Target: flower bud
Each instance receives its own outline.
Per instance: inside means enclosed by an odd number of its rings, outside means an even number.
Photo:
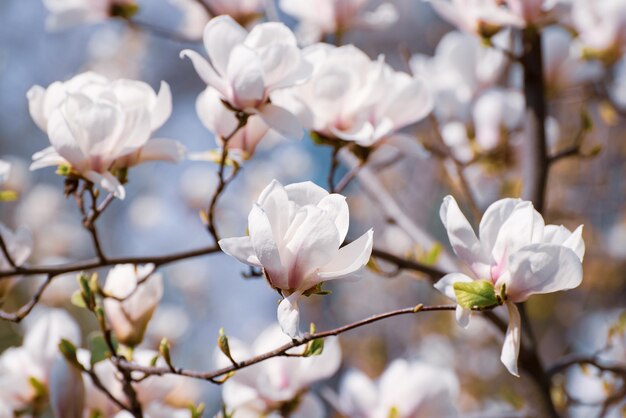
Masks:
[[[58,418],[82,418],[85,400],[85,391],[82,376],[80,371],[76,366],[69,364],[67,360],[59,356],[55,361],[52,368],[49,388],[50,392],[50,403],[54,416]]]

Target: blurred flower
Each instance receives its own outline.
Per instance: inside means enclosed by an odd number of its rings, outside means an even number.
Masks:
[[[458,32],[450,32],[439,41],[433,57],[422,55],[414,55],[409,63],[414,74],[428,81],[428,85],[434,95],[435,116],[442,122],[453,120],[468,122],[470,118],[472,101],[483,91],[494,86],[503,73],[507,60],[504,54],[496,49],[487,47],[478,39],[469,35]],[[509,48],[504,33],[492,39],[493,43],[499,45],[503,48]]]
[[[584,48],[583,54],[591,58],[597,58],[609,64],[614,63],[626,49],[626,2],[619,0],[574,0],[572,10],[572,20],[574,28],[578,33],[579,38]]]
[[[294,35],[285,25],[272,22],[259,24],[249,33],[229,16],[219,16],[209,21],[204,31],[204,45],[209,57],[209,62],[196,52],[188,49],[181,52],[181,56],[190,58],[200,77],[209,85],[219,91],[221,98],[236,110],[259,116],[269,126],[288,138],[301,138],[302,129],[297,119],[286,109],[270,103],[270,94],[276,90],[286,88],[305,81],[311,74],[311,65],[302,57]]]
[[[255,20],[263,14],[265,8],[265,4],[264,0],[200,0],[205,4],[206,4],[214,16],[223,15],[229,15],[241,25],[246,25]]]
[[[275,179],[260,195],[248,217],[249,236],[221,239],[219,244],[223,251],[244,263],[257,267],[262,267],[271,286],[281,292],[284,297],[278,308],[278,320],[284,332],[295,339],[299,334],[299,314],[298,301],[301,296],[318,293],[324,281],[344,278],[355,274],[368,262],[373,246],[373,230],[369,231],[356,240],[340,249],[349,228],[349,210],[344,195],[332,194],[311,182],[297,183],[284,187]]]
[[[238,127],[238,121],[233,112],[227,109],[222,102],[218,91],[211,87],[207,87],[207,89],[200,94],[196,102],[196,110],[199,117],[204,126],[215,135],[215,139],[220,148],[224,146],[223,138],[227,137]],[[228,149],[241,158],[246,159],[252,156],[258,144],[266,135],[270,129],[260,116],[253,115],[248,118],[246,125],[237,132],[228,142]],[[191,159],[198,159],[198,155]]]
[[[544,67],[545,82],[550,93],[557,93],[569,88],[579,86],[586,83],[595,81],[601,78],[604,72],[601,64],[596,61],[583,61],[576,50],[572,35],[564,28],[557,26],[550,26],[543,31],[542,41],[543,45]]]
[[[233,418],[246,418],[277,417],[286,416],[282,411],[291,410],[290,417],[300,417],[321,418],[325,416],[320,400],[313,395],[305,393],[314,383],[330,377],[337,371],[341,363],[341,349],[336,336],[325,339],[323,352],[319,355],[308,357],[275,357],[239,371],[223,385],[223,400],[228,412],[234,412]],[[268,352],[290,342],[290,338],[281,332],[278,326],[271,326],[260,334],[251,347],[233,338],[229,338],[231,354],[238,361]],[[215,354],[216,367],[224,367],[230,365],[230,361],[219,349]],[[301,352],[302,348],[295,348],[289,352],[293,354]]]
[[[40,86],[34,86],[28,91],[29,109],[33,120],[49,136],[52,146],[33,155],[31,170],[49,166],[69,164],[72,170],[108,191],[115,193],[116,197],[124,199],[125,191],[119,179],[111,171],[122,172],[128,168],[146,161],[160,160],[178,162],[183,156],[182,146],[178,142],[164,139],[149,140],[152,133],[164,124],[171,112],[171,94],[168,84],[163,81],[158,95],[144,82],[122,79],[112,82],[95,73],[88,72],[79,75],[66,82],[55,82],[46,89]]]
[[[561,9],[560,4],[560,0],[505,0],[505,2],[513,14],[524,20],[527,26],[534,26],[545,25],[557,20],[559,20]]]
[[[514,199],[503,199],[496,202],[487,209],[480,223],[480,240],[475,234],[470,224],[460,210],[454,198],[449,196],[444,199],[440,212],[441,219],[447,231],[450,242],[455,253],[473,273],[474,278],[461,273],[448,274],[435,284],[436,289],[457,302],[456,283],[470,283],[476,281],[487,281],[495,287],[497,293],[505,292],[506,304],[509,314],[509,324],[502,349],[501,360],[511,374],[518,376],[517,363],[521,333],[520,317],[515,303],[523,302],[533,295],[571,289],[576,287],[582,282],[582,261],[585,250],[581,225],[572,233],[563,226],[545,225],[542,217],[534,208],[531,202]],[[472,310],[459,304],[456,312],[457,322],[466,328]]]
[[[15,233],[0,223],[0,235],[12,260],[17,266],[22,266],[31,254],[33,247],[33,239],[30,230],[24,227],[20,227]],[[5,277],[0,279],[0,302],[3,301],[13,285],[15,281],[15,277]],[[0,270],[10,270],[12,266],[2,251],[0,254]]]
[[[504,6],[500,0],[429,0],[436,12],[444,19],[458,28],[466,32],[487,38],[491,37],[507,26],[518,27],[524,27],[526,24],[523,18]]]
[[[58,30],[83,23],[93,23],[105,20],[112,16],[128,17],[132,16],[137,10],[137,4],[134,0],[43,0],[44,5],[50,14],[47,18],[46,23],[47,28],[51,30]]]
[[[3,160],[0,160],[0,183],[5,183],[9,178],[9,177],[11,170],[11,163],[7,161]]]
[[[142,340],[149,322],[163,294],[163,279],[159,273],[154,273],[154,265],[137,266],[130,264],[116,265],[109,273],[103,289],[106,295],[111,295],[105,298],[104,303],[105,312],[115,336],[123,344],[133,347],[138,345]]]
[[[377,382],[373,382],[361,371],[353,369],[348,371],[341,380],[338,397],[332,393],[329,397],[341,414],[353,418],[433,418],[449,418],[458,416],[454,403],[458,395],[460,387],[458,379],[452,371],[446,368],[434,366],[421,362],[409,362],[403,359],[397,359],[390,364]]]
[[[85,394],[83,380],[81,372],[76,366],[68,363],[67,360],[59,355],[56,359],[52,367],[50,382],[50,404],[55,417],[72,418],[83,418],[83,412],[85,400],[84,398]]]
[[[388,27],[398,20],[398,14],[392,2],[382,2],[375,11],[368,12],[364,11],[370,0],[319,0],[314,2],[295,0],[280,0],[279,5],[283,12],[299,20],[300,25],[298,29],[300,37],[307,43],[317,42],[326,35],[333,34],[339,37],[344,33],[354,28],[383,29]]]
[[[275,99],[292,109],[298,109],[297,113],[305,126],[326,137],[355,142],[363,147],[372,146],[403,128],[424,118],[432,109],[432,97],[424,81],[420,78],[413,78],[406,73],[394,71],[382,58],[374,62],[362,51],[351,45],[336,47],[326,44],[317,44],[303,50],[305,57],[314,67],[313,75],[310,81],[301,86],[281,92]]]

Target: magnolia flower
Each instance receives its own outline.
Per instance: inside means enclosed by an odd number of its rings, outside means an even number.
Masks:
[[[249,33],[229,16],[219,16],[211,20],[206,26],[204,32],[204,45],[209,57],[209,62],[193,50],[182,50],[181,57],[189,57],[201,78],[220,93],[220,97],[233,108],[251,115],[257,115],[268,125],[286,137],[297,138],[302,137],[302,129],[297,119],[289,111],[270,102],[270,96],[272,92],[304,82],[311,74],[311,65],[303,59],[294,35],[285,25],[273,22],[259,24]]]
[[[30,230],[22,226],[14,233],[0,222],[0,235],[5,244],[14,264],[20,266],[25,263],[32,251],[33,247],[33,239]],[[0,278],[0,302],[4,299],[12,287],[15,282],[15,277]],[[0,270],[8,270],[12,267],[3,252],[0,256]]]
[[[453,197],[447,195],[441,207],[440,215],[455,254],[467,265],[471,272],[471,276],[460,273],[448,274],[435,284],[436,289],[457,302],[458,294],[455,284],[479,281],[490,283],[494,286],[496,294],[504,294],[509,316],[509,323],[500,359],[511,374],[518,376],[517,359],[519,352],[521,332],[521,319],[515,303],[524,302],[532,295],[548,293],[575,288],[582,282],[582,261],[585,250],[581,225],[572,233],[563,226],[545,225],[542,217],[534,208],[531,202],[514,199],[502,199],[492,204],[481,219],[478,238]],[[469,307],[458,304],[455,317],[461,326],[468,327],[471,311]]]
[[[66,82],[55,82],[46,89],[40,86],[34,86],[28,91],[29,111],[34,121],[49,137],[52,146],[33,155],[32,170],[48,166],[69,165],[73,172],[115,194],[117,198],[124,199],[125,192],[120,180],[112,172],[122,172],[129,167],[148,161],[160,160],[178,162],[184,154],[184,149],[178,142],[164,139],[154,139],[149,141],[151,134],[165,123],[171,113],[171,93],[168,83],[162,82],[158,95],[144,82],[123,79],[112,82],[95,73],[88,72],[79,75]]]
[[[223,400],[228,412],[234,412],[233,418],[255,418],[268,417],[277,418],[283,416],[280,412],[285,407],[296,407],[291,417],[323,418],[325,415],[319,399],[315,395],[305,393],[315,383],[331,376],[337,371],[341,363],[341,351],[337,338],[332,337],[325,339],[323,352],[319,355],[308,357],[275,357],[242,370],[226,381],[223,387]],[[268,352],[290,341],[289,337],[282,333],[278,326],[271,326],[258,336],[251,348],[237,339],[228,338],[232,357],[239,361]],[[224,367],[230,365],[230,361],[219,349],[215,354],[216,367]],[[301,348],[295,348],[290,353],[301,352]]]
[[[202,0],[211,11],[214,16],[223,15],[228,15],[244,26],[262,15],[266,6],[264,0]]]
[[[135,0],[43,0],[44,5],[50,13],[46,21],[47,28],[53,30],[65,29],[65,28],[83,23],[93,23],[105,20],[113,16],[130,17],[137,11],[138,7]]]
[[[373,246],[373,230],[369,231],[353,242],[341,248],[349,227],[349,210],[344,195],[332,194],[311,182],[295,183],[284,187],[275,179],[263,190],[248,217],[249,236],[223,239],[218,242],[222,250],[242,262],[257,267],[263,268],[270,285],[281,292],[284,297],[278,308],[278,320],[284,332],[295,339],[299,334],[299,313],[298,302],[301,296],[315,293],[323,282],[353,276],[368,262]]]
[[[391,2],[382,2],[375,11],[367,12],[363,11],[370,1],[366,0],[319,0],[314,2],[295,0],[280,0],[279,6],[285,13],[294,17],[300,21],[299,32],[302,38],[311,43],[319,40],[325,35],[331,34],[340,35],[353,28],[361,28],[384,29],[397,21],[398,17],[397,11]]]
[[[130,264],[115,266],[108,274],[103,290],[107,296],[104,301],[104,308],[114,334],[120,342],[128,346],[137,346],[143,339],[148,324],[163,294],[163,283],[162,276],[158,273],[154,273],[154,265],[137,266]]]
[[[434,96],[434,112],[440,122],[458,121],[469,122],[471,115],[471,106],[474,100],[484,91],[496,85],[503,72],[507,62],[506,56],[496,49],[487,47],[475,37],[459,32],[449,32],[439,41],[433,57],[422,55],[416,55],[411,58],[410,65],[414,74],[428,81],[428,85]],[[493,38],[492,42],[499,45],[503,48],[508,48],[508,42],[504,42],[504,33]]]
[[[584,52],[587,56],[599,59],[610,64],[616,61],[626,49],[626,2],[619,0],[574,0],[571,14],[574,28],[578,33],[579,38],[585,48]]]
[[[85,401],[85,393],[82,375],[80,370],[75,366],[68,363],[67,360],[59,356],[53,365],[51,374],[50,389],[50,404],[55,417],[72,418],[82,418]]]
[[[432,98],[424,81],[402,72],[395,71],[381,59],[373,61],[362,51],[351,45],[336,47],[326,44],[316,44],[304,50],[304,56],[314,67],[312,78],[305,84],[280,93],[275,100],[296,110],[304,126],[326,137],[355,142],[363,147],[372,146],[391,136],[399,130],[424,118],[432,109]]]
[[[421,362],[409,362],[399,358],[391,363],[376,382],[371,381],[364,373],[354,369],[348,371],[341,381],[338,396],[331,393],[328,397],[341,414],[353,418],[433,418],[449,418],[458,416],[454,403],[459,393],[459,382],[455,374],[448,369],[431,365]]]
[[[205,91],[199,95],[196,104],[196,110],[199,117],[204,126],[215,135],[215,139],[220,147],[223,147],[223,138],[227,137],[238,127],[238,121],[235,115],[222,104],[218,91],[211,87],[207,87]],[[266,135],[270,129],[259,115],[253,115],[248,118],[246,125],[237,132],[228,142],[228,150],[238,152],[243,159],[249,158],[254,152],[258,144]]]
[[[503,6],[501,1],[497,0],[429,0],[436,12],[444,19],[458,28],[466,32],[484,37],[489,38],[497,33],[503,28],[508,26],[517,27],[524,27],[526,23],[523,18],[516,14],[511,10]]]
[[[582,61],[580,54],[576,49],[577,45],[573,43],[573,38],[569,31],[559,26],[550,26],[543,31],[542,41],[543,47],[543,60],[545,81],[549,91],[555,93],[590,82],[600,79],[603,75],[603,67],[598,61]]]

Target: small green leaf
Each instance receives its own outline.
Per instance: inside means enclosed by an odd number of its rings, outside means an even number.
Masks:
[[[320,355],[323,353],[324,347],[324,340],[323,338],[319,338],[313,340],[307,344],[307,347],[304,353],[303,352],[303,357],[308,357]]]
[[[436,264],[440,256],[442,249],[442,245],[439,243],[435,243],[426,254],[422,257],[421,262],[425,264],[425,265],[432,266]]]
[[[466,282],[458,282],[453,284],[454,291],[459,305],[465,308],[484,308],[499,305],[501,302],[497,296],[493,284],[487,280],[478,280],[480,281]]]
[[[74,291],[71,297],[71,303],[76,306],[80,308],[85,308],[87,307],[83,298],[82,293],[80,290],[75,290],[77,291]]]
[[[61,339],[58,345],[59,350],[63,356],[69,363],[82,369],[77,359],[76,348],[73,343],[65,339]]]
[[[29,380],[30,385],[34,388],[36,395],[37,398],[45,398],[47,395],[47,389],[45,384],[34,377],[30,377]]]
[[[90,335],[89,340],[89,345],[91,356],[90,362],[92,366],[93,365],[106,359],[110,357],[112,354],[109,349],[108,345],[103,335],[99,332],[95,332]],[[113,341],[114,348],[117,349],[115,341]]]
[[[205,403],[201,403],[197,405],[198,406],[192,404],[189,408],[191,414],[191,418],[201,418],[203,415],[205,408]],[[224,415],[225,418],[228,415]]]

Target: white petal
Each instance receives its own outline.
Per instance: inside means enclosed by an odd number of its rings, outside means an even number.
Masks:
[[[138,151],[139,154],[134,164],[139,164],[148,161],[164,161],[174,163],[178,163],[183,160],[187,149],[178,141],[167,139],[151,139]]]
[[[83,172],[82,174],[86,179],[108,191],[113,193],[115,197],[121,200],[125,200],[125,189],[121,184],[118,179],[109,172],[102,173],[98,173],[93,171]]]
[[[340,249],[335,257],[331,262],[320,269],[318,276],[322,281],[341,278],[354,274],[367,264],[371,255],[373,244],[373,229],[370,230],[354,241]]]
[[[454,283],[459,282],[473,282],[474,280],[466,275],[461,273],[451,273],[446,275],[434,284],[434,287],[443,294],[450,299],[456,301],[456,295],[453,287]]]
[[[490,277],[490,272],[491,258],[486,252],[467,219],[461,211],[455,199],[451,196],[446,196],[440,210],[440,215],[442,222],[446,228],[450,243],[456,255],[481,279],[485,279]]]
[[[510,216],[518,205],[522,203],[521,199],[505,198],[497,201],[490,205],[483,215],[479,228],[479,237],[484,246],[487,251],[491,252],[494,246],[499,233],[500,229],[504,223]]]
[[[255,107],[265,98],[265,84],[261,61],[257,53],[253,50],[243,45],[236,45],[231,54],[227,69],[226,77],[233,90],[232,96],[228,97],[229,101],[232,100],[231,104],[236,107],[242,108],[249,107]]]
[[[458,324],[463,328],[467,328],[469,325],[472,311],[469,309],[462,307],[461,305],[457,305],[455,312],[455,318]]]
[[[163,125],[171,115],[172,109],[172,99],[171,90],[169,84],[162,80],[160,87],[155,103],[151,110],[150,119],[150,124],[152,131],[155,131]]]
[[[512,254],[509,258],[509,269],[511,276],[508,282],[506,291],[508,296],[515,302],[525,301],[530,295],[548,293],[576,288],[582,281],[583,275],[582,264],[575,252],[571,249],[560,245],[548,244],[532,244]]]
[[[263,24],[256,25],[245,40],[245,44],[250,47],[256,49],[260,49],[275,44],[284,44],[296,46],[297,42],[294,34],[287,26],[281,23],[271,22]]]
[[[246,30],[237,23],[229,15],[224,15],[213,18],[207,25],[204,30],[203,41],[207,52],[213,66],[218,73],[225,77],[231,52],[232,52],[236,45],[243,43],[248,34]]]
[[[320,208],[326,211],[330,217],[334,220],[340,235],[340,242],[344,241],[349,228],[349,209],[345,197],[339,194],[331,194],[322,199],[317,205]]]
[[[52,145],[59,155],[67,161],[75,168],[79,170],[86,157],[69,127],[62,112],[60,110],[53,113],[49,121],[47,131]]]
[[[299,299],[302,293],[296,292],[281,301],[278,307],[277,314],[278,321],[283,332],[290,337],[295,339],[301,336],[299,325],[300,320],[299,315],[298,299]]]
[[[257,204],[262,208],[270,223],[277,246],[281,246],[289,224],[289,215],[288,211],[289,205],[288,196],[282,184],[275,179],[261,192],[257,200]]]
[[[577,255],[581,261],[583,261],[585,250],[585,244],[582,237],[583,225],[579,225],[573,233],[563,226],[547,225],[544,230],[543,243],[562,245],[573,250]]]
[[[542,216],[535,210],[531,202],[527,201],[523,201],[516,205],[514,209],[509,216],[503,223],[499,231],[491,253],[495,262],[500,263],[504,262],[509,255],[530,244],[541,242],[545,226]]]
[[[325,189],[310,181],[305,181],[307,182],[293,183],[284,187],[288,195],[289,200],[294,202],[298,206],[313,205],[317,206],[319,202],[329,194]]]
[[[44,113],[44,99],[46,94],[46,90],[42,87],[37,85],[30,88],[27,93],[27,96],[30,114],[33,120],[40,129],[45,132],[47,131],[47,119]]]
[[[301,139],[303,135],[303,127],[297,117],[287,110],[276,105],[266,103],[260,111],[259,115],[267,125],[286,138],[291,139]]]
[[[288,278],[287,273],[282,263],[280,253],[274,238],[271,224],[267,216],[259,205],[255,204],[248,218],[248,225],[251,242],[255,252],[266,273],[271,284],[276,287],[282,289],[288,289]]]
[[[195,51],[187,49],[180,52],[180,57],[182,58],[186,57],[190,59],[196,71],[202,80],[207,84],[215,88],[221,93],[223,97],[228,98],[229,90],[224,78],[218,74],[204,57],[203,57]]]
[[[53,166],[57,166],[63,164],[68,164],[67,160],[60,156],[54,148],[55,147],[50,146],[41,151],[37,152],[33,155],[33,161],[29,168],[31,170],[35,170],[46,167]]]
[[[513,302],[507,302],[506,306],[508,310],[509,318],[509,322],[504,341],[500,357],[501,361],[512,375],[519,377],[518,366],[517,364],[521,341],[521,320],[519,312],[516,306]]]
[[[236,237],[221,239],[218,243],[223,252],[246,264],[257,267],[262,267],[262,266],[254,251],[250,237],[245,236],[243,237]]]

